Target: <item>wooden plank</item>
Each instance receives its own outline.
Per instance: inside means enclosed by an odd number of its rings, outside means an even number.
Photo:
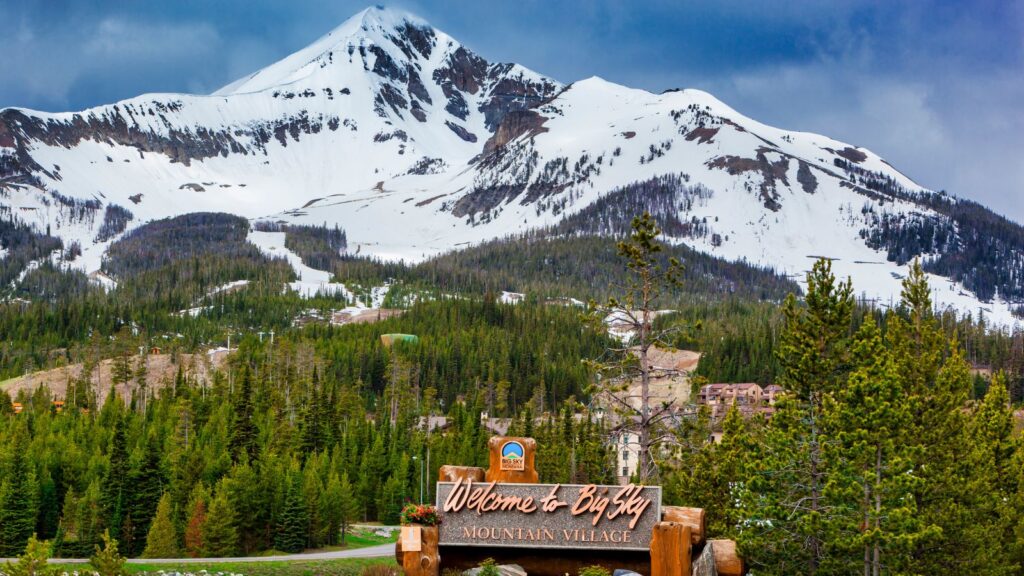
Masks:
[[[650,551],[651,561],[651,576],[691,576],[691,529],[688,525],[672,522],[659,522],[653,529]]]
[[[674,522],[690,526],[691,530],[691,543],[696,546],[702,544],[705,538],[705,511],[701,508],[697,508],[674,506],[662,506],[662,520],[668,522]]]

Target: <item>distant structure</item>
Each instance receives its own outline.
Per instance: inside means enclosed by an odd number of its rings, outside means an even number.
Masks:
[[[698,405],[709,407],[712,419],[717,420],[723,419],[731,406],[737,406],[741,414],[748,417],[759,414],[767,417],[774,413],[774,406],[784,392],[783,387],[773,384],[763,388],[755,383],[738,383],[734,384],[720,383],[703,385],[699,391]]]

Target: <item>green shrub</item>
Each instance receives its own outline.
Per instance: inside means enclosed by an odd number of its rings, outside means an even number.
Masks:
[[[492,558],[484,559],[479,566],[480,570],[477,576],[500,576],[500,571],[494,559]]]
[[[582,568],[579,572],[579,576],[611,576],[610,570],[598,565],[592,565]]]

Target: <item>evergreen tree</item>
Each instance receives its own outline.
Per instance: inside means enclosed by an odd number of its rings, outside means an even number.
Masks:
[[[356,497],[354,488],[350,482],[347,473],[343,473],[340,480],[340,503],[338,509],[340,513],[341,539],[344,544],[349,526],[359,518],[360,509],[358,501]]]
[[[989,545],[982,541],[964,541],[964,527],[977,521],[970,511],[970,486],[966,480],[972,472],[960,452],[972,441],[966,436],[967,416],[965,410],[971,387],[969,368],[957,344],[950,345],[940,327],[933,311],[927,279],[918,262],[914,262],[904,280],[899,313],[888,318],[888,333],[898,371],[904,381],[914,417],[905,437],[907,443],[917,448],[914,466],[922,480],[913,491],[917,513],[926,524],[938,528],[919,540],[914,550],[913,565],[923,573],[957,572],[966,573],[974,570],[973,555],[963,555],[962,549]]]
[[[164,493],[159,502],[156,513],[150,525],[145,548],[142,554],[143,558],[177,558],[180,554],[180,549],[178,545],[176,532],[172,520],[171,502],[169,493]]]
[[[926,524],[917,512],[914,500],[907,497],[921,482],[913,467],[918,450],[902,438],[912,421],[913,415],[905,386],[890,352],[884,345],[878,328],[872,319],[868,319],[857,334],[853,350],[855,367],[846,384],[826,406],[828,426],[837,440],[825,446],[827,458],[833,465],[830,481],[825,493],[828,506],[840,512],[830,517],[825,531],[835,552],[826,566],[833,573],[862,573],[868,576],[896,573],[913,573],[912,551],[921,539],[934,532],[935,528]]]
[[[204,551],[203,531],[206,520],[206,502],[201,499],[197,499],[192,506],[184,534],[186,552],[192,557],[199,557]]]
[[[1021,567],[1020,561],[1015,555],[1019,542],[1015,542],[1015,525],[1020,519],[1017,503],[1018,479],[1015,470],[1015,435],[1009,395],[1004,374],[996,373],[984,398],[970,420],[968,435],[972,442],[965,459],[967,463],[965,471],[969,497],[969,510],[974,518],[972,524],[963,527],[967,541],[988,543],[985,547],[977,551],[972,568],[977,574],[1003,574],[1020,573]]]
[[[286,552],[295,553],[303,551],[306,547],[308,524],[306,504],[303,499],[299,476],[296,474],[294,479],[288,481],[287,489],[278,521],[274,543],[276,549]]]
[[[28,433],[21,425],[16,428],[10,450],[9,462],[6,473],[0,484],[0,556],[13,557],[21,554],[30,538],[34,537],[38,500],[36,478],[31,468]]]
[[[235,527],[235,513],[221,482],[210,504],[206,520],[202,525],[203,555],[213,557],[231,556],[237,549],[238,536]]]
[[[383,523],[389,525],[394,525],[399,523],[400,515],[405,496],[405,490],[403,484],[394,473],[387,478],[380,492],[379,500],[377,506],[379,513],[379,520]]]
[[[150,434],[138,462],[129,473],[129,482],[130,490],[128,496],[129,507],[128,522],[123,532],[122,544],[129,555],[136,556],[142,552],[146,544],[146,536],[149,532],[150,524],[163,494],[163,473],[160,460],[162,453],[155,434]]]
[[[674,341],[679,327],[656,329],[654,321],[659,305],[666,296],[681,286],[682,265],[676,257],[663,258],[664,246],[657,241],[661,231],[649,213],[645,211],[641,216],[634,218],[630,237],[617,243],[617,253],[626,263],[628,278],[619,288],[624,294],[610,297],[602,306],[591,305],[592,322],[602,326],[611,317],[620,330],[631,334],[626,346],[612,349],[619,362],[595,366],[605,376],[604,383],[595,393],[621,414],[628,427],[637,434],[639,459],[637,472],[640,482],[649,482],[657,478],[659,471],[655,456],[669,436],[664,423],[674,417],[667,405],[657,406],[651,395],[651,379],[654,368],[649,357],[652,348],[669,346],[669,341]],[[635,382],[639,385],[639,392],[626,392]],[[542,385],[538,390],[542,395],[545,391]]]
[[[125,425],[124,420],[120,415],[116,415],[108,452],[108,466],[107,473],[102,484],[102,504],[104,511],[104,517],[112,539],[119,540],[124,525],[128,504],[125,486],[129,472],[129,466]],[[108,398],[107,405],[116,406],[117,400]]]
[[[230,449],[233,459],[237,462],[245,455],[250,461],[254,461],[258,455],[257,431],[254,419],[251,378],[248,366],[243,369],[242,379],[240,388],[234,399],[232,421],[230,436]]]
[[[118,542],[110,536],[109,531],[104,531],[102,538],[104,545],[102,549],[96,543],[94,554],[89,558],[89,563],[99,576],[127,576],[129,572],[125,569],[126,559],[118,551]]]
[[[53,576],[57,571],[49,566],[48,559],[51,554],[51,547],[49,542],[38,540],[33,533],[28,538],[24,553],[19,555],[17,563],[7,563],[3,571],[7,576]]]
[[[791,294],[782,308],[787,318],[778,353],[782,372],[781,383],[791,394],[779,403],[762,445],[762,454],[745,492],[743,528],[739,536],[741,548],[749,553],[759,572],[767,574],[785,574],[797,571],[812,576],[832,561],[831,536],[827,532],[837,511],[826,504],[825,489],[831,479],[830,463],[826,460],[825,446],[834,441],[826,428],[824,409],[844,380],[849,367],[849,343],[854,303],[850,281],[837,284],[829,260],[819,259],[807,276],[808,287],[804,306],[799,306]]]

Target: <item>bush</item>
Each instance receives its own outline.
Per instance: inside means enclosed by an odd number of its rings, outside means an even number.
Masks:
[[[500,571],[494,559],[492,558],[484,559],[479,566],[480,570],[477,576],[500,576]]]
[[[598,565],[592,565],[582,568],[579,572],[579,576],[611,576],[610,570]]]

